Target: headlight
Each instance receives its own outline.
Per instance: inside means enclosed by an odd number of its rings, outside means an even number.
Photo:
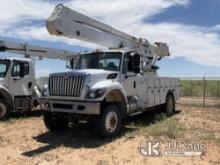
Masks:
[[[86,79],[85,80],[85,85],[89,87],[91,86],[91,75],[87,75]]]
[[[106,90],[105,88],[101,89],[98,89],[90,90],[87,95],[87,98],[90,99],[95,99],[101,97],[105,94]]]
[[[43,89],[42,94],[44,96],[48,96],[49,94],[48,90],[48,86],[46,84]]]
[[[95,99],[94,98],[96,97],[95,92],[90,92],[89,94],[89,98]]]

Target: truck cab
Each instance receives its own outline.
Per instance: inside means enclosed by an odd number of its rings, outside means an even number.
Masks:
[[[0,52],[6,52],[24,56],[21,58],[0,58],[0,120],[7,119],[12,111],[29,110],[33,110],[41,108],[41,109],[45,109],[46,107],[39,103],[39,98],[46,93],[45,85],[46,86],[48,82],[48,77],[36,78],[35,75],[35,68],[34,64],[36,59],[42,60],[44,58],[57,59],[65,61],[70,61],[68,60],[74,59],[75,55],[79,55],[79,52],[75,52],[71,51],[54,48],[46,47],[39,46],[30,44],[26,42],[17,42],[2,40],[0,40]]]
[[[31,100],[33,94],[33,90],[35,85],[35,78],[33,66],[32,61],[31,59],[17,58],[1,58],[0,61],[0,119],[2,119],[7,118],[12,111],[23,109],[28,109],[30,108],[32,103]]]

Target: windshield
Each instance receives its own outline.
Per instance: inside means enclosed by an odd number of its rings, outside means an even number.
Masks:
[[[0,60],[0,78],[5,78],[5,77],[7,73],[7,72],[10,62],[9,60]]]
[[[118,71],[120,70],[120,66],[121,62],[122,54],[117,52],[109,52],[105,53],[101,52],[102,53],[94,53],[81,55],[78,62],[76,66],[76,69],[101,69],[113,71]]]

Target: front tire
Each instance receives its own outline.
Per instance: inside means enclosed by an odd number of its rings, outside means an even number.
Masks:
[[[0,120],[4,120],[8,119],[11,113],[11,109],[9,105],[4,101],[6,100],[0,100]]]
[[[173,95],[169,94],[166,99],[166,103],[165,106],[166,112],[168,116],[172,116],[175,112],[175,100]]]
[[[62,116],[64,115],[57,113],[53,113],[49,111],[47,111],[46,113],[45,111],[44,118],[44,123],[47,128],[48,129],[53,132],[62,131],[66,129],[67,129],[69,121],[68,123],[68,120],[64,117]]]
[[[121,119],[121,115],[120,110],[118,106],[113,104],[108,104],[110,105],[106,105],[103,110],[101,116],[99,116],[97,122],[96,120],[95,128],[98,132],[99,137],[103,138],[107,138],[117,136],[120,132]]]

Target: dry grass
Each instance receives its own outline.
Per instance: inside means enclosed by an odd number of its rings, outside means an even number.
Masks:
[[[197,105],[193,106],[191,104],[190,99],[181,99],[177,106],[178,113],[171,117],[167,117],[159,112],[148,112],[137,116],[131,117],[127,120],[123,127],[121,136],[115,139],[102,140],[98,139],[93,133],[91,125],[81,124],[66,131],[61,133],[52,133],[47,131],[42,121],[42,113],[33,113],[15,114],[9,121],[0,123],[0,163],[5,165],[30,164],[97,164],[164,164],[220,164],[220,108],[213,106],[204,108]],[[163,141],[172,140],[193,142],[202,143],[207,145],[207,153],[201,157],[169,157],[155,158],[143,157],[138,151],[138,147],[143,144],[148,140],[157,140],[159,139]],[[212,105],[212,100],[209,104]]]
[[[184,129],[184,126],[177,121],[178,120],[173,117],[168,117],[163,113],[158,113],[160,114],[155,114],[152,117],[151,121],[146,122],[148,121],[146,120],[145,122],[141,122],[137,124],[131,123],[131,125],[127,125],[127,127],[131,126],[132,125],[133,130],[129,132],[126,133],[125,136],[130,138],[138,134],[138,135],[142,135],[146,137],[152,136],[159,137],[163,136],[165,137],[174,139],[177,138]]]
[[[180,133],[184,130],[184,128],[176,119],[170,118],[171,119],[167,119],[164,121],[159,121],[159,122],[155,124],[150,126],[147,131],[148,133],[148,137],[149,135],[154,136],[168,136],[166,137],[174,139],[177,138]]]

